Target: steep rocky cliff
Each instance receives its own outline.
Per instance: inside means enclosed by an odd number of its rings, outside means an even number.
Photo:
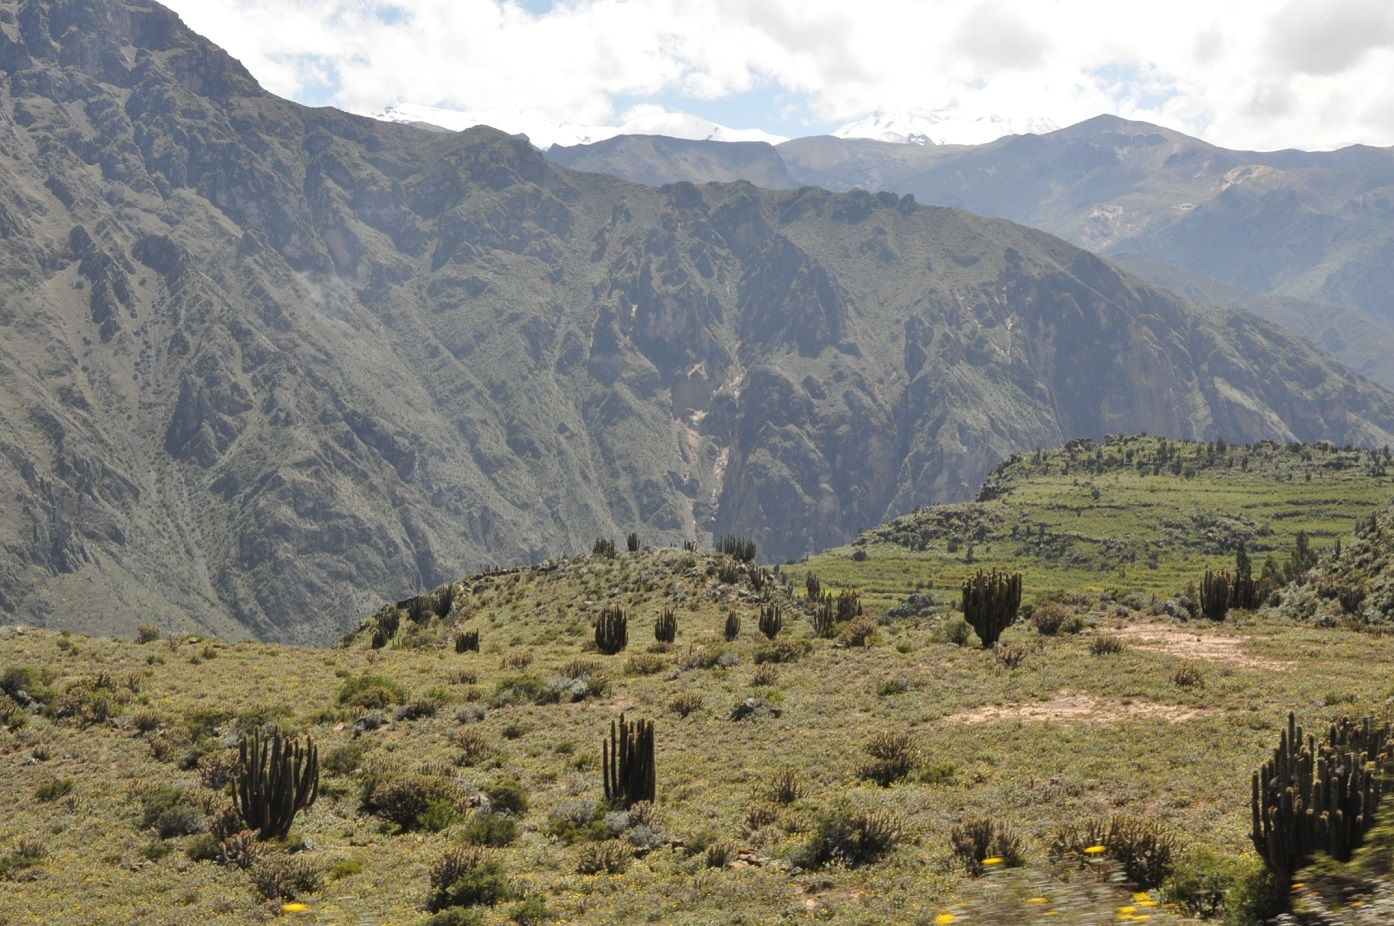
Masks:
[[[328,641],[377,603],[482,567],[570,553],[635,529],[648,544],[736,532],[755,538],[765,559],[802,555],[925,502],[966,498],[1005,454],[1078,436],[1141,430],[1182,437],[1387,443],[1394,428],[1394,399],[1253,316],[1202,311],[1046,234],[891,195],[761,190],[744,183],[648,188],[551,165],[525,142],[484,128],[449,136],[300,106],[264,94],[239,64],[147,0],[0,0],[0,584],[0,614],[84,630],[127,630],[139,621],[296,641]]]

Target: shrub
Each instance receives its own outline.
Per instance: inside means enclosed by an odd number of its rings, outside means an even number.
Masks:
[[[789,805],[800,799],[803,795],[803,788],[794,769],[782,769],[773,775],[770,782],[769,799],[776,804]]]
[[[322,762],[322,768],[332,774],[343,777],[349,776],[360,767],[367,750],[361,742],[354,742],[338,746],[327,752]]]
[[[839,636],[839,643],[845,646],[858,647],[866,647],[874,636],[877,629],[875,622],[869,618],[863,617],[856,617],[848,625]]]
[[[41,802],[52,802],[66,796],[72,792],[75,785],[71,779],[50,779],[39,784],[35,790],[35,799]]]
[[[684,718],[703,707],[704,699],[700,693],[692,691],[685,691],[674,696],[669,705],[670,710]]]
[[[455,718],[458,723],[465,724],[483,721],[487,715],[487,708],[482,704],[471,702],[465,704],[458,708],[455,714]]]
[[[786,638],[788,637],[761,644],[755,648],[753,657],[756,664],[769,663],[787,663],[796,662],[811,651],[813,644],[808,638]]]
[[[739,848],[735,840],[723,839],[710,843],[705,849],[705,861],[706,867],[715,868],[724,868],[738,856]]]
[[[511,893],[507,877],[502,862],[491,850],[476,845],[450,847],[431,867],[429,877],[433,892],[429,904],[431,910],[440,910],[450,907],[492,905],[509,898]]]
[[[484,791],[489,800],[491,807],[497,812],[521,816],[527,813],[529,806],[529,799],[524,788],[515,778],[503,778],[496,782]]]
[[[284,899],[290,900],[304,893],[313,893],[321,888],[323,880],[323,871],[315,861],[302,855],[288,855],[273,852],[254,862],[248,870],[254,887],[261,896],[268,900]]]
[[[1000,823],[989,817],[983,817],[965,821],[952,827],[950,833],[950,841],[953,852],[973,875],[982,875],[986,869],[985,862],[989,859],[1000,859],[1000,864],[1006,867],[1019,867],[1024,859],[1020,837],[1010,825]]]
[[[397,683],[382,676],[367,674],[355,678],[346,680],[339,690],[338,701],[341,705],[361,707],[367,709],[382,709],[405,700],[403,691]]]
[[[1204,673],[1198,666],[1188,665],[1177,669],[1172,676],[1172,683],[1181,688],[1199,688],[1204,687],[1205,681]]]
[[[1083,627],[1083,620],[1066,606],[1058,601],[1050,600],[1037,604],[1031,613],[1031,621],[1038,633],[1042,635],[1051,636],[1063,633],[1076,633]]]
[[[968,645],[973,635],[973,630],[966,620],[959,616],[954,616],[943,622],[936,630],[935,637],[941,641],[961,647]]]
[[[448,907],[433,914],[424,921],[424,926],[483,926],[484,920],[482,916],[478,911],[468,907]]]
[[[10,881],[27,879],[33,876],[31,869],[37,867],[48,854],[47,847],[38,839],[23,835],[14,844],[10,851],[0,854],[0,880]]]
[[[1092,638],[1088,649],[1093,656],[1120,654],[1125,648],[1125,644],[1119,637],[1108,634],[1101,634]]]
[[[433,716],[439,711],[441,705],[438,700],[426,698],[411,701],[398,707],[394,713],[394,719],[398,721],[410,721]]]
[[[661,655],[649,653],[632,654],[626,659],[625,670],[626,674],[633,676],[642,676],[655,674],[666,668],[667,662]]]
[[[509,845],[516,840],[519,828],[516,820],[511,817],[493,813],[484,813],[476,812],[469,819],[460,831],[460,837],[465,843],[482,846],[503,847]]]
[[[887,809],[871,810],[854,809],[844,803],[817,818],[806,845],[795,855],[795,863],[801,867],[817,869],[831,863],[840,863],[852,867],[873,863],[891,851],[903,838],[903,828],[899,818]]]
[[[865,750],[873,759],[859,767],[856,775],[863,780],[871,780],[884,788],[907,776],[921,761],[920,751],[908,733],[884,731],[875,735],[863,746]]]
[[[1018,667],[1027,655],[1024,647],[1016,643],[1004,643],[1000,642],[993,647],[994,655],[998,663],[1008,669],[1014,669]]]
[[[461,751],[456,760],[457,764],[464,766],[474,766],[494,753],[492,742],[483,730],[476,728],[467,728],[457,732],[452,739]]]
[[[1098,818],[1088,821],[1081,826],[1067,827],[1057,831],[1052,841],[1051,856],[1058,861],[1071,861],[1082,866],[1088,864],[1091,857],[1088,849],[1103,846],[1102,856],[1116,862],[1127,880],[1139,890],[1149,890],[1160,886],[1170,872],[1177,844],[1175,838],[1155,820],[1118,815],[1106,819]]]
[[[601,842],[587,843],[578,853],[577,872],[581,874],[618,874],[626,870],[633,857],[633,847],[624,840],[612,839]]]
[[[152,623],[141,623],[137,625],[135,641],[140,644],[146,644],[159,641],[162,637],[163,633],[160,627]]]
[[[774,685],[777,679],[777,670],[775,665],[771,663],[765,663],[761,664],[757,664],[755,671],[752,676],[752,685],[758,687],[768,687]]]
[[[433,803],[444,802],[458,807],[464,799],[460,788],[449,780],[436,776],[412,772],[383,775],[369,785],[363,804],[363,810],[407,830],[417,827],[421,816],[427,813]]]

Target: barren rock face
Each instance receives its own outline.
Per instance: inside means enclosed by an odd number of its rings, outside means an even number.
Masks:
[[[452,136],[301,107],[266,95],[234,60],[186,30],[169,11],[140,0],[0,1],[0,585],[0,618],[122,633],[139,624],[325,643],[379,603],[478,569],[588,550],[596,538],[637,532],[647,545],[741,533],[770,561],[829,546],[920,503],[968,498],[1005,455],[1078,437],[1141,430],[1177,436],[1385,443],[1394,427],[1391,397],[1254,317],[1204,312],[1048,235],[887,194],[760,190],[746,183],[644,187],[552,166],[524,141],[481,128]]]

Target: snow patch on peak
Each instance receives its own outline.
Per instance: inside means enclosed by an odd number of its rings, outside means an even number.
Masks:
[[[1038,117],[973,116],[953,111],[932,112],[876,113],[866,118],[843,126],[831,134],[841,138],[863,138],[901,144],[930,145],[968,145],[985,144],[1007,135],[1030,134],[1044,134],[1058,130],[1058,126],[1049,119]]]

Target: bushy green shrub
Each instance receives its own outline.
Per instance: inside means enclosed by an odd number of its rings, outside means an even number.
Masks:
[[[481,813],[477,812],[469,818],[459,832],[460,839],[469,844],[484,846],[503,847],[511,844],[516,840],[519,828],[516,820],[512,817],[494,813]]]
[[[805,868],[815,869],[831,863],[840,863],[852,867],[873,863],[894,849],[904,836],[903,827],[898,817],[888,809],[867,810],[855,808],[843,803],[820,816],[815,823],[806,844],[794,857],[795,864]]]
[[[361,707],[369,710],[382,709],[394,704],[402,703],[405,699],[403,690],[395,681],[379,675],[366,674],[346,680],[339,690],[338,701],[341,705]]]
[[[468,845],[449,848],[430,868],[430,881],[433,892],[429,902],[430,909],[438,911],[450,907],[466,907],[480,905],[492,905],[509,898],[512,893],[502,861],[490,850],[481,847]]]
[[[506,813],[520,816],[525,815],[529,807],[529,800],[526,790],[515,778],[503,778],[488,787],[485,792],[494,811],[498,813]]]
[[[417,828],[420,824],[420,818],[429,811],[432,803],[441,802],[458,807],[464,799],[459,787],[449,780],[439,776],[413,772],[397,772],[383,775],[365,783],[363,809],[405,830]]]

